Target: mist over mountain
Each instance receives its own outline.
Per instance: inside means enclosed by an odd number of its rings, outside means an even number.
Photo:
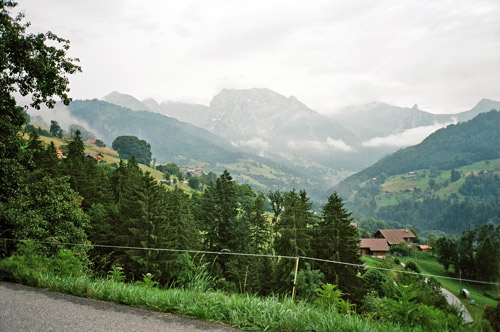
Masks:
[[[432,114],[419,109],[417,104],[410,108],[378,103],[346,107],[334,114],[326,116],[314,111],[292,96],[286,97],[270,89],[224,89],[213,98],[208,106],[168,101],[160,103],[150,98],[140,101],[132,96],[114,92],[103,98],[111,103],[137,110],[147,110],[169,116],[205,129],[230,141],[233,146],[276,161],[287,162],[303,167],[315,165],[337,171],[359,171],[401,148],[417,144],[430,134],[447,125],[468,120],[478,114],[499,106],[500,102],[484,99],[469,111],[457,114]]]
[[[382,137],[393,134],[400,133],[406,130],[418,127],[431,126],[437,123],[444,123],[453,121],[454,115],[438,114],[433,114],[420,110],[417,104],[410,108],[395,106],[383,103],[374,102],[365,105],[344,107],[334,114],[329,116],[356,133],[364,140],[368,140],[375,137]]]
[[[102,135],[102,139],[109,145],[119,135],[134,135],[151,143],[153,155],[160,159],[168,158],[172,161],[180,162],[189,158],[208,161],[234,161],[241,157],[241,153],[222,138],[207,131],[176,119],[148,111],[136,111],[103,101],[95,100],[77,100],[72,102],[68,108],[72,116],[85,122]]]
[[[122,94],[115,91],[105,96],[103,100],[113,104],[128,108],[134,110],[139,110],[155,112],[171,117],[184,122],[190,123],[198,127],[205,128],[207,127],[209,116],[209,108],[205,105],[185,103],[169,101],[159,103],[152,98],[147,98],[141,101],[130,95],[126,94]]]
[[[359,169],[364,166],[363,160],[354,158],[357,150],[354,144],[359,140],[356,135],[327,117],[312,110],[292,96],[287,98],[268,89],[252,89],[246,90],[224,89],[212,99],[208,107],[203,105],[168,102],[158,103],[150,98],[141,102],[126,95],[118,99],[115,92],[103,98],[118,105],[137,108],[137,102],[141,103],[142,108],[176,118],[198,126],[229,140],[234,146],[270,159],[289,162],[302,166],[316,164],[336,170],[355,168]]]
[[[500,150],[497,146],[500,142],[500,112],[493,110],[478,115],[471,120],[450,125],[437,131],[426,138],[420,144],[402,149],[386,157],[362,171],[350,176],[338,184],[330,191],[339,191],[346,197],[350,196],[353,191],[357,190],[359,184],[367,180],[377,177],[383,173],[384,177],[423,169],[434,168],[442,170],[448,170],[470,164],[479,161],[500,158]]]

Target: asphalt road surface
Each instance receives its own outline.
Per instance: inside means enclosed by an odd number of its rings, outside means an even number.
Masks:
[[[133,308],[123,305],[99,301],[52,292],[17,284],[0,282],[0,332],[37,331],[124,331],[143,331],[196,332],[200,331],[221,332],[234,332],[238,330],[223,326],[167,314],[153,312],[146,310]]]
[[[442,286],[441,291],[446,298],[449,304],[457,308],[462,315],[464,322],[469,323],[473,322],[472,316],[470,314],[466,308],[458,298],[453,294],[444,288]]]

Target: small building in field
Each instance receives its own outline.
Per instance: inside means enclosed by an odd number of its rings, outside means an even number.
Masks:
[[[390,246],[398,244],[404,242],[410,242],[416,237],[411,230],[407,229],[387,229],[385,230],[379,230],[373,234],[373,238],[380,239],[385,239]]]
[[[387,241],[384,239],[370,239],[364,238],[366,239],[361,239],[360,250],[362,255],[367,256],[378,258],[384,258],[389,251],[389,247]]]
[[[91,158],[95,160],[96,160],[99,164],[104,156],[100,153],[86,153],[85,156],[87,158]]]
[[[424,252],[428,252],[432,251],[433,248],[431,246],[427,245],[417,245],[417,249],[420,251]]]

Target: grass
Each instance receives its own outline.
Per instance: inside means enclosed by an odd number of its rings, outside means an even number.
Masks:
[[[378,208],[386,206],[397,205],[401,200],[410,199],[413,193],[404,193],[405,190],[417,188],[423,191],[430,190],[429,181],[431,179],[429,175],[430,171],[428,168],[415,171],[415,174],[400,174],[389,176],[382,185],[382,192],[375,197]],[[456,168],[463,175],[460,179],[454,182],[450,182],[451,174],[451,170],[441,170],[439,174],[434,179],[437,185],[442,185],[443,187],[432,191],[432,195],[436,195],[442,198],[450,198],[453,193],[460,199],[463,199],[463,195],[458,191],[465,181],[465,177],[471,174],[476,174],[482,171],[494,172],[500,175],[500,158],[494,160],[482,161]],[[447,180],[447,185],[443,186]]]
[[[417,259],[416,263],[423,273],[441,276],[436,278],[442,285],[445,288],[459,298],[469,311],[475,320],[481,318],[483,315],[485,306],[489,306],[496,307],[499,302],[491,298],[498,294],[493,290],[485,288],[479,284],[467,282],[462,282],[462,288],[465,288],[470,291],[471,297],[477,304],[476,306],[470,305],[467,299],[460,295],[460,281],[443,278],[443,277],[448,275],[442,265],[437,262],[437,258],[428,253],[418,252],[416,253]],[[400,260],[405,263],[413,261],[413,257],[401,257]],[[484,293],[489,294],[489,296],[485,296]]]
[[[374,331],[424,331],[420,328],[411,328],[390,323],[373,321],[368,318],[355,315],[342,315],[334,311],[327,310],[310,303],[292,301],[288,298],[279,298],[275,296],[264,298],[246,294],[228,294],[220,292],[200,292],[183,289],[168,289],[148,288],[142,285],[119,282],[103,279],[92,278],[88,276],[60,276],[47,272],[43,273],[28,269],[22,269],[12,272],[11,276],[17,281],[32,286],[94,299],[113,302],[161,312],[166,312],[213,322],[223,323],[243,330],[254,331],[361,331],[365,332]]]

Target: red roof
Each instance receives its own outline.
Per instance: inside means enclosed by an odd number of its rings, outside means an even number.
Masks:
[[[412,232],[411,230],[405,229],[389,229],[385,230],[378,230],[373,236],[378,238],[382,237],[387,240],[387,242],[391,245],[398,244],[402,242],[404,242],[408,239],[414,238],[416,237]],[[379,234],[382,236],[377,236]]]
[[[371,251],[383,251],[388,252],[389,250],[388,244],[386,240],[384,239],[369,239],[363,238],[365,239],[361,239],[360,248],[367,248]]]

